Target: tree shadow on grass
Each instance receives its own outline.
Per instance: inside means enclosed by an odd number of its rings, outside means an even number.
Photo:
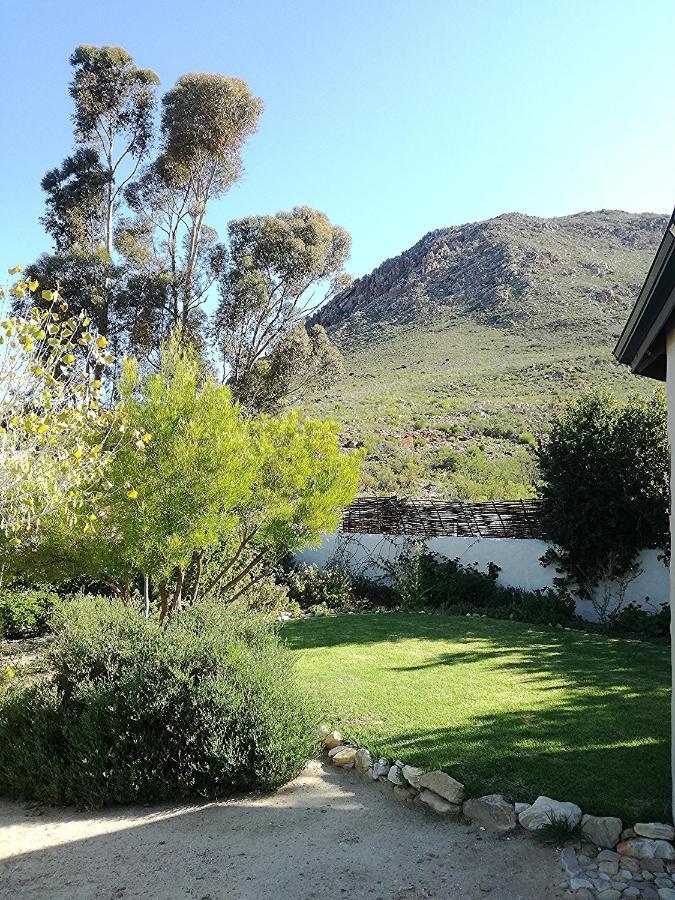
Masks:
[[[444,767],[467,784],[471,794],[504,792],[519,800],[532,800],[541,793],[578,803],[586,812],[618,815],[631,824],[641,818],[670,819],[670,671],[667,647],[502,621],[466,619],[461,617],[396,615],[358,616],[325,620],[304,632],[304,622],[295,634],[296,647],[317,647],[347,644],[397,643],[407,639],[430,641],[429,655],[421,661],[402,665],[395,654],[378,659],[376,675],[392,693],[401,688],[397,675],[408,674],[402,703],[410,705],[410,730],[394,733],[382,722],[380,751],[426,768]],[[415,728],[415,697],[410,695],[410,673],[438,670],[452,679],[459,666],[475,665],[475,678],[489,680],[493,672],[499,693],[494,710],[448,727]],[[523,683],[535,683],[535,692],[522,707],[508,700],[508,686],[512,682],[514,697]],[[448,697],[439,696],[439,721],[453,721]],[[435,641],[454,645],[434,655]],[[421,692],[429,686],[422,680]]]
[[[630,715],[622,717],[621,736],[617,735],[615,710],[599,699],[575,707],[493,712],[456,727],[404,731],[387,736],[384,748],[392,755],[425,768],[443,767],[465,784],[471,797],[491,793],[504,793],[513,800],[532,802],[540,794],[577,803],[586,812],[601,815],[619,815],[628,825],[640,820],[670,821],[670,774],[669,741],[664,729],[655,729],[645,735],[643,718],[635,719]],[[580,725],[587,716],[594,719],[591,733]]]

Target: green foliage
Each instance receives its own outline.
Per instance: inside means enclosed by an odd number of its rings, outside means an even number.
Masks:
[[[241,79],[217,74],[191,73],[180,76],[175,86],[165,94],[162,100],[162,130],[165,140],[164,153],[178,165],[195,172],[199,166],[218,167],[211,171],[202,173],[202,177],[214,179],[220,192],[239,176],[241,149],[246,139],[255,131],[262,108],[262,101],[252,95],[246,82]]]
[[[58,596],[53,592],[45,588],[13,586],[0,588],[0,637],[11,638],[22,638],[38,635],[47,630],[52,609],[58,601]]]
[[[391,580],[400,605],[408,609],[425,608],[465,613],[479,614],[534,623],[570,625],[577,622],[573,598],[564,593],[550,590],[530,591],[498,584],[499,566],[489,563],[487,572],[483,572],[475,567],[428,552],[423,544],[414,542],[406,545],[396,560],[383,566],[386,574]]]
[[[297,689],[289,654],[282,646],[274,629],[255,616],[206,602],[198,603],[164,628],[155,619],[145,620],[128,607],[102,599],[81,597],[62,606],[56,619],[57,636],[51,651],[53,683],[12,684],[0,698],[0,792],[13,797],[92,808],[118,803],[156,802],[161,800],[218,799],[239,790],[272,790],[295,776],[311,753],[316,714],[309,700]]]
[[[570,841],[574,842],[579,840],[582,835],[581,827],[580,823],[576,825],[572,825],[566,817],[553,814],[549,817],[549,821],[544,825],[534,830],[532,835],[540,842],[546,844],[554,844],[559,846],[563,846]]]
[[[69,58],[74,73],[69,90],[74,101],[74,152],[42,178],[47,207],[42,221],[54,241],[56,253],[42,256],[30,269],[67,293],[75,309],[87,307],[117,354],[131,354],[145,366],[155,366],[162,344],[176,328],[183,343],[199,347],[204,355],[221,364],[237,400],[253,411],[273,412],[311,387],[325,388],[342,373],[341,357],[321,326],[305,327],[305,318],[346,284],[344,265],[350,249],[350,235],[318,211],[303,206],[272,216],[254,216],[229,223],[227,247],[205,220],[211,204],[226,193],[240,176],[242,147],[255,130],[264,105],[243,79],[218,74],[186,73],[163,95],[159,134],[155,133],[154,115],[158,78],[153,71],[137,67],[131,55],[121,47],[82,45]],[[222,299],[216,316],[208,316],[204,307],[218,286]],[[155,139],[159,147],[155,159],[148,159]]]
[[[0,561],[3,567],[13,566],[17,547],[34,550],[48,521],[57,520],[57,526],[68,531],[88,529],[102,496],[105,470],[119,447],[127,442],[122,421],[113,410],[103,408],[103,372],[115,359],[107,350],[107,337],[98,334],[87,314],[70,315],[67,303],[52,289],[42,289],[40,306],[31,300],[41,285],[28,275],[15,280],[8,292],[13,301],[26,309],[13,313],[6,306],[5,293],[0,289]],[[19,264],[9,271],[13,276],[23,271]]]
[[[196,353],[175,339],[165,346],[160,369],[141,381],[134,366],[128,363],[120,386],[120,412],[128,429],[141,435],[139,443],[149,448],[141,454],[134,445],[122,447],[105,474],[111,487],[109,504],[81,540],[56,530],[43,545],[44,577],[60,581],[81,573],[114,584],[119,594],[127,595],[130,582],[148,574],[165,616],[205,591],[231,600],[269,574],[277,559],[319,540],[321,533],[333,530],[344,508],[356,491],[360,456],[340,452],[336,427],[331,423],[300,419],[296,413],[276,418],[247,418],[232,401],[230,390],[205,373]]]
[[[214,321],[214,334],[235,397],[254,410],[271,410],[311,386],[325,389],[342,371],[340,355],[330,342],[324,329],[318,325],[306,332],[304,319],[346,285],[344,267],[351,245],[351,238],[343,228],[332,224],[324,213],[307,207],[297,207],[289,212],[280,212],[273,216],[252,216],[230,222],[228,229],[229,262],[220,279],[220,300]]]
[[[293,566],[283,577],[283,582],[287,587],[289,600],[297,604],[303,609],[320,606],[327,610],[338,611],[350,609],[353,605],[352,580],[349,571],[344,567],[336,563],[323,568],[317,566],[301,563]]]
[[[608,617],[607,626],[610,633],[619,636],[635,636],[650,640],[659,640],[668,641],[670,637],[671,611],[669,602],[658,605],[658,609],[641,606],[632,602],[611,612]]]
[[[665,404],[661,392],[646,400],[633,395],[622,403],[606,390],[594,390],[583,394],[554,418],[549,438],[538,451],[542,482],[540,490],[548,534],[555,547],[545,559],[567,575],[572,586],[583,596],[590,596],[600,581],[630,579],[634,572],[638,554],[643,548],[668,547],[669,459]]]

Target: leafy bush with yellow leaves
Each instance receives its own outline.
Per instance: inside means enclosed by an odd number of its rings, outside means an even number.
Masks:
[[[0,289],[0,550],[6,563],[13,548],[35,545],[45,520],[58,514],[71,531],[90,531],[101,500],[113,486],[104,478],[107,466],[121,443],[132,443],[138,451],[146,447],[139,434],[126,435],[118,413],[105,405],[103,375],[114,359],[107,349],[107,339],[94,330],[86,313],[70,316],[67,303],[56,291],[41,290],[42,308],[22,302],[23,314],[14,314],[9,303],[24,301],[39,289],[38,281],[19,278],[6,293]],[[21,266],[14,266],[9,275],[21,275]]]

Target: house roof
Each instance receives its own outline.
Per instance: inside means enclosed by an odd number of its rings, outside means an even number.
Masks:
[[[629,365],[633,372],[661,380],[666,380],[666,335],[670,323],[675,317],[675,211],[671,218],[633,309],[613,353],[619,362]]]

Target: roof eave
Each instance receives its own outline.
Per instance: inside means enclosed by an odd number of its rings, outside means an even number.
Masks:
[[[674,211],[634,307],[614,350],[614,355],[620,363],[629,365],[633,372],[665,380],[665,341],[661,339],[668,322],[673,316],[675,304],[675,215]]]

